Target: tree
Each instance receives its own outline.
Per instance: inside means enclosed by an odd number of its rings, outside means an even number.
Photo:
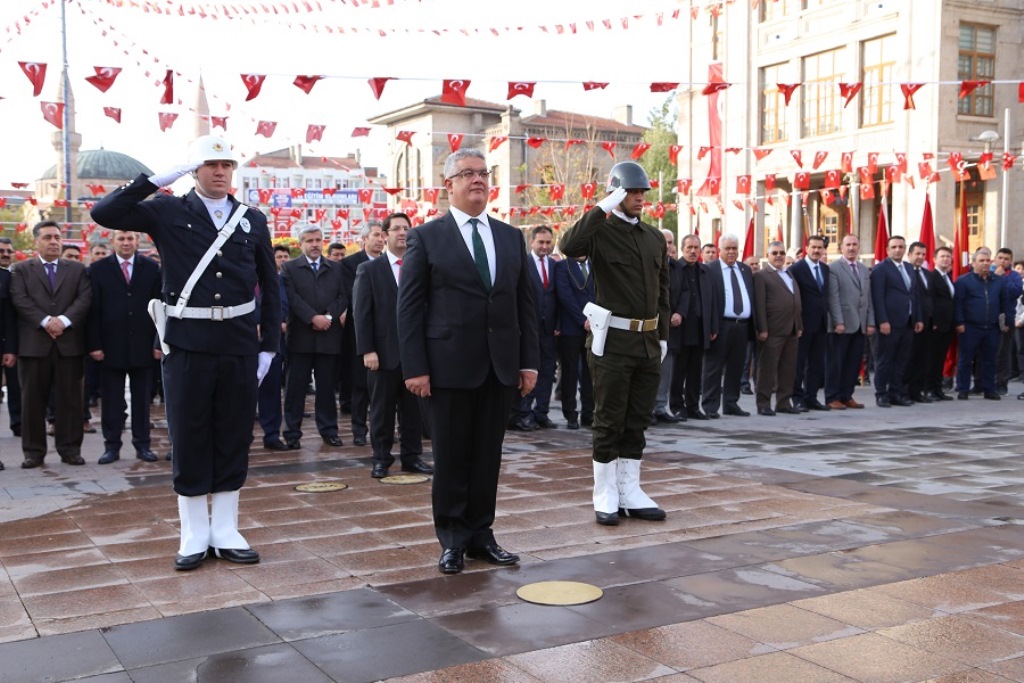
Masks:
[[[678,174],[677,166],[669,162],[669,146],[677,144],[677,135],[674,124],[677,119],[673,95],[667,98],[660,107],[652,109],[648,115],[649,129],[644,133],[643,140],[652,146],[639,161],[653,181],[660,179],[660,188],[652,191],[647,198],[656,206],[660,198],[665,205],[677,204],[674,189]],[[678,211],[666,210],[659,226],[671,230],[678,240]]]

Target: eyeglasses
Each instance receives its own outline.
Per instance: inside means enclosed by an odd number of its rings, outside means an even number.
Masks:
[[[770,254],[768,255],[775,256],[785,256],[786,252],[784,251],[772,251],[768,253]]]
[[[475,171],[470,169],[466,169],[457,173],[456,173],[449,177],[449,179],[453,179],[457,177],[467,181],[472,179],[475,175],[485,181],[489,179],[490,173],[488,170]]]
[[[10,248],[6,249],[0,249],[0,254],[13,254],[14,250]]]

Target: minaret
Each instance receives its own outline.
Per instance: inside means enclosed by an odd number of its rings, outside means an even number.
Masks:
[[[194,107],[194,122],[195,122],[193,139],[210,134],[211,127],[210,122],[210,114],[209,105],[202,77],[201,74],[198,81],[198,86],[196,103]]]
[[[78,155],[82,141],[82,136],[76,131],[75,102],[66,68],[62,72],[58,88],[57,101],[65,104],[64,130],[55,131],[51,136],[52,143],[57,155],[57,166],[56,181],[58,186],[54,193],[54,198],[66,197],[73,206],[73,201],[81,195],[78,177]],[[66,182],[65,173],[66,163],[70,165],[70,185],[61,192],[62,185]],[[67,91],[67,97],[66,102],[64,97],[65,83]],[[68,146],[67,156],[64,147],[66,139]]]

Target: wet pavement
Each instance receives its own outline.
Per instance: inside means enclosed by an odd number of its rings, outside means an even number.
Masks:
[[[139,462],[128,447],[113,466],[94,465],[103,449],[100,435],[86,435],[86,467],[68,467],[51,452],[43,470],[20,470],[20,446],[0,416],[0,513],[0,682],[81,680],[99,682],[440,681],[569,682],[657,680],[667,682],[913,681],[984,682],[1024,681],[1024,478],[1020,419],[1024,403],[980,401],[771,417],[731,417],[650,429],[643,488],[670,514],[662,524],[629,520],[614,528],[595,525],[590,500],[589,432],[560,429],[508,434],[495,529],[500,544],[523,557],[511,570],[468,560],[466,573],[444,578],[435,569],[439,551],[430,523],[429,484],[388,485],[369,478],[369,447],[328,448],[311,434],[297,452],[253,451],[249,482],[242,495],[240,527],[263,558],[259,565],[244,566],[211,560],[194,572],[174,572],[170,564],[177,547],[177,514],[167,462]],[[584,581],[605,590],[600,601],[554,608],[522,602],[514,591],[524,584],[550,580]],[[319,493],[296,492],[297,484],[343,482],[344,490]],[[157,429],[155,451],[166,453],[166,431]]]

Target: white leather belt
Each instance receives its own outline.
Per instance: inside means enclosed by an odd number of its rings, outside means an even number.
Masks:
[[[609,319],[608,326],[617,329],[634,332],[647,332],[657,330],[658,320],[658,316],[652,319],[632,319],[624,318],[612,315]]]
[[[240,305],[232,306],[194,307],[183,307],[181,314],[181,319],[195,319],[219,321],[227,320],[247,314],[255,310],[256,305],[255,298],[246,303]],[[173,307],[169,306],[168,309],[173,311]]]

